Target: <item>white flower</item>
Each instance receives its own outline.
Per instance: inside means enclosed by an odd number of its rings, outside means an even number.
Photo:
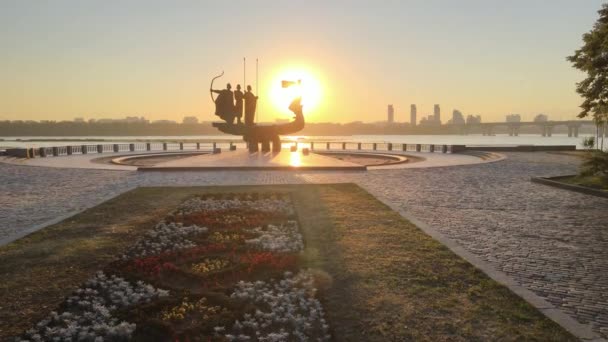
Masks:
[[[291,201],[287,198],[278,198],[262,198],[254,200],[250,197],[240,198],[236,197],[230,198],[217,199],[211,198],[203,199],[199,197],[195,197],[183,203],[174,213],[177,215],[186,215],[202,211],[234,209],[246,208],[266,212],[280,213],[287,215],[292,215],[295,213]]]
[[[75,291],[73,295],[66,300],[65,311],[60,314],[52,311],[47,318],[42,320],[25,333],[25,337],[35,341],[49,341],[81,340],[85,341],[122,340],[129,339],[136,327],[134,323],[122,322],[118,323],[111,313],[118,308],[134,305],[143,300],[147,300],[168,294],[167,291],[156,289],[150,285],[138,281],[134,286],[123,279],[115,276],[107,277],[103,272],[98,272],[93,278],[86,282],[84,286]]]
[[[262,307],[268,307],[270,311],[266,312],[259,309],[253,314],[244,314],[242,320],[236,321],[232,329],[235,334],[227,334],[234,337],[243,327],[254,330],[259,341],[270,341],[301,340],[306,341],[316,337],[322,340],[327,340],[329,327],[324,320],[320,302],[314,296],[315,292],[312,275],[304,271],[294,275],[287,271],[283,280],[266,282],[262,281],[237,283],[231,297],[258,303]],[[276,327],[283,327],[279,332],[275,331]]]
[[[246,241],[247,244],[253,245],[262,250],[278,252],[295,252],[303,250],[304,246],[302,236],[299,232],[297,221],[290,220],[283,224],[279,225],[268,225],[265,229],[261,227],[245,230],[250,233],[257,234],[258,237]]]
[[[196,225],[186,226],[180,223],[171,222],[169,223],[162,221],[155,226],[152,230],[148,232],[130,248],[127,251],[123,256],[123,259],[138,257],[143,257],[164,252],[194,247],[195,245],[192,241],[188,240],[187,237],[207,232],[209,230],[205,227],[200,227]]]

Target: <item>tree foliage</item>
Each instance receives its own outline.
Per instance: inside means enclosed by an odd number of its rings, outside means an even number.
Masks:
[[[601,122],[605,121],[608,107],[608,4],[603,4],[601,9],[598,11],[599,17],[591,30],[583,35],[583,46],[575,51],[574,55],[567,57],[567,60],[571,62],[575,68],[585,72],[588,76],[582,81],[577,84],[577,92],[585,99],[581,105],[582,110],[578,117],[584,118],[591,114],[597,122]]]

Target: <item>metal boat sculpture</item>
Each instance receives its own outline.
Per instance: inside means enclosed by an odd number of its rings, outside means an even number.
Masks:
[[[294,120],[288,123],[268,125],[246,125],[242,123],[235,124],[224,122],[214,122],[212,125],[222,132],[229,134],[242,136],[247,145],[250,152],[258,152],[260,143],[262,152],[269,152],[271,142],[273,152],[281,152],[281,144],[280,135],[284,135],[296,133],[304,128],[305,122],[301,102],[301,98],[296,98],[288,108],[295,114]]]
[[[211,124],[222,132],[233,135],[240,135],[246,143],[250,152],[258,152],[260,144],[262,152],[267,152],[271,151],[270,146],[272,142],[272,152],[281,152],[281,144],[280,135],[293,134],[303,129],[305,124],[301,102],[301,97],[295,98],[290,104],[289,109],[293,112],[295,116],[293,121],[284,124],[264,125],[258,125],[253,123],[253,116],[250,123],[242,123],[239,118],[238,124],[233,123],[235,115],[234,105],[232,103],[232,94],[228,85],[227,92],[223,101],[216,101],[211,93],[211,98],[216,105],[216,114],[227,122],[215,122]],[[283,81],[282,85],[284,88],[301,83],[299,82]],[[223,71],[219,76],[214,77],[211,82],[210,92],[223,92],[213,90],[213,81],[224,75]],[[255,115],[255,108],[253,112]]]

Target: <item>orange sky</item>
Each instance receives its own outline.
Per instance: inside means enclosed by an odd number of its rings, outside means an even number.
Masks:
[[[277,112],[270,94],[283,69],[306,69],[317,78],[323,89],[318,107],[305,113],[308,121],[339,122],[386,120],[386,104],[394,104],[397,121],[409,121],[409,104],[417,103],[419,116],[430,114],[435,103],[441,104],[443,122],[448,120],[454,108],[466,114],[480,114],[485,121],[503,121],[506,113],[520,113],[525,121],[541,112],[556,120],[575,118],[581,100],[574,91],[575,83],[584,76],[574,70],[564,58],[581,45],[581,35],[591,28],[601,1],[557,1],[550,6],[542,1],[514,1],[503,4],[471,0],[456,4],[446,1],[388,1],[382,4],[362,1],[328,3],[316,1],[299,4],[261,0],[254,8],[250,2],[217,3],[136,1],[121,3],[65,1],[47,2],[5,1],[0,7],[0,46],[4,46],[0,69],[0,119],[70,120],[76,117],[93,118],[120,118],[133,115],[180,121],[185,116],[193,115],[207,121],[216,120],[208,91],[210,79],[222,70],[227,72],[215,85],[242,83],[242,57],[248,56],[248,83],[255,85],[255,57],[260,58],[260,121],[288,118],[286,113]]]

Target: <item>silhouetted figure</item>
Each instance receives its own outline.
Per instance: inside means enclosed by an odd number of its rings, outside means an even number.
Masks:
[[[218,95],[215,101],[216,106],[216,110],[215,114],[227,122],[231,124],[234,122],[235,115],[234,98],[230,83],[227,83],[226,89],[218,90],[211,89],[211,91],[218,94]]]
[[[237,84],[236,89],[234,93],[235,103],[235,115],[237,119],[237,123],[240,125],[243,114],[243,103],[244,95],[242,91],[241,92],[241,88],[240,84]]]
[[[254,123],[255,113],[257,104],[258,96],[256,96],[251,92],[251,88],[252,89],[250,85],[247,86],[247,91],[244,95],[245,105],[245,124],[248,125],[253,125]]]

